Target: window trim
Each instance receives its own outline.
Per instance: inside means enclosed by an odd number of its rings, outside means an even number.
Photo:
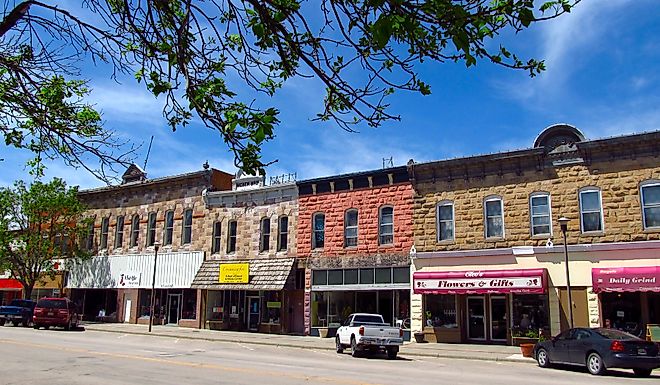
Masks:
[[[106,216],[108,217],[103,217],[101,223],[101,230],[100,249],[103,250],[108,249],[109,231],[110,216]]]
[[[163,246],[171,246],[173,242],[174,219],[174,210],[167,210],[164,217],[163,240]],[[171,228],[168,224],[168,215],[171,219]],[[169,232],[169,238],[168,235],[168,230]]]
[[[442,200],[436,204],[436,240],[438,243],[443,242],[451,242],[455,241],[455,211],[454,202],[451,200]],[[441,230],[440,225],[441,225],[440,214],[440,207],[444,206],[451,206],[452,216],[451,220],[452,226],[452,237],[449,239],[440,239],[441,234]]]
[[[491,195],[484,198],[483,203],[484,227],[484,235],[485,239],[505,239],[506,229],[505,231],[504,208],[504,202],[502,197],[498,195]],[[500,235],[488,236],[488,226],[487,203],[492,201],[500,201],[500,213],[502,220],[502,234]]]
[[[190,245],[192,242],[192,234],[193,214],[193,210],[192,208],[188,208],[183,211],[182,224],[181,245]],[[186,215],[189,211],[190,215],[190,223],[186,225]],[[189,232],[189,239],[187,243],[186,241],[186,233],[187,229]]]
[[[359,213],[358,209],[354,208],[348,208],[344,213],[344,248],[354,248],[358,247],[359,233]],[[355,245],[348,245],[348,238],[347,233],[349,229],[355,228],[355,237],[351,237],[351,239],[355,238]],[[356,216],[356,226],[348,226],[347,223],[348,214],[353,212],[355,212]]]
[[[651,187],[660,186],[660,180],[654,179],[650,179],[642,182],[639,187],[640,201],[641,210],[642,214],[642,224],[643,230],[648,230],[652,231],[656,230],[660,230],[660,226],[647,226],[646,223],[645,209],[646,207],[644,200],[643,188],[647,187]],[[660,207],[660,204],[656,204],[649,207]]]
[[[122,248],[123,246],[123,240],[125,221],[125,216],[123,215],[119,215],[121,216],[117,216],[116,221],[115,238],[114,247],[115,249]],[[121,220],[121,226],[119,225]]]
[[[153,247],[156,242],[157,212],[153,211],[148,213],[147,224],[147,228],[146,247]]]
[[[259,248],[260,252],[264,253],[269,251],[270,249],[271,224],[270,217],[262,217],[260,221],[260,227]],[[265,225],[267,220],[267,228]]]
[[[317,212],[312,215],[312,249],[323,249],[325,245],[325,213],[323,212]],[[321,215],[323,216],[323,229],[321,230],[317,230],[315,224],[316,226],[316,218]],[[317,245],[316,238],[316,233],[318,232],[322,232],[323,234],[323,245],[319,246]]]
[[[529,199],[529,213],[530,233],[532,237],[553,237],[552,208],[551,193],[544,191],[538,191],[530,194]],[[548,210],[549,228],[549,233],[544,233],[534,234],[534,225],[533,221],[534,215],[532,209],[532,200],[537,197],[547,197]],[[539,215],[535,217],[540,217]]]
[[[237,242],[238,224],[237,220],[229,220],[228,222],[227,235],[227,254],[232,254],[236,253],[237,249]],[[235,224],[234,233],[232,236],[232,224]],[[233,239],[233,249],[232,246],[232,237]]]
[[[289,223],[288,217],[287,215],[282,215],[278,217],[278,224],[277,247],[277,251],[286,251],[288,248]],[[287,220],[287,223],[286,228],[283,229],[282,222],[283,218]],[[282,237],[284,235],[286,235],[286,239],[288,240],[286,242],[283,246]]]
[[[601,188],[594,186],[587,186],[579,189],[578,194],[578,198],[580,218],[580,229],[582,234],[599,234],[605,232],[604,213],[603,205],[602,200],[602,192]],[[597,192],[599,201],[599,209],[601,229],[599,230],[592,230],[584,231],[584,225],[583,215],[584,213],[582,207],[582,193]]]
[[[213,222],[212,241],[211,250],[212,254],[215,254],[220,253],[221,247],[221,237],[222,223],[220,220],[216,220],[218,221]]]
[[[139,214],[134,214],[131,219],[131,237],[129,241],[129,247],[137,247],[139,242],[139,230],[140,218]]]
[[[378,213],[378,242],[379,246],[389,246],[394,244],[394,222],[395,224],[394,217],[394,206],[391,204],[385,204],[380,207]],[[382,231],[383,225],[384,227],[383,220],[383,210],[388,208],[392,210],[391,217],[392,219],[390,224],[388,224],[392,226],[392,231],[388,234],[384,234]],[[390,235],[392,240],[388,243],[383,243],[381,237]],[[387,224],[384,225],[387,226]]]

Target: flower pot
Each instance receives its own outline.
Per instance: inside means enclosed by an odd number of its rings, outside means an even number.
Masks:
[[[419,343],[423,343],[426,342],[425,339],[425,334],[422,332],[418,332],[414,333],[415,342]]]
[[[327,328],[320,328],[318,329],[319,333],[319,336],[322,338],[327,338],[329,333],[329,329]]]
[[[533,357],[533,352],[535,344],[522,343],[524,344],[520,344],[521,354],[522,352],[523,357]]]

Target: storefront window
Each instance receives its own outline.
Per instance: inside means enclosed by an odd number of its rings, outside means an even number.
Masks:
[[[329,293],[325,292],[312,292],[312,307],[311,311],[312,325],[314,327],[327,327],[327,297]]]
[[[224,306],[224,291],[209,290],[207,296],[207,319],[212,321],[223,320]]]
[[[548,299],[547,295],[522,294],[513,294],[512,323],[512,336],[517,337],[521,336],[538,337],[539,330],[544,330],[549,328],[548,311]]]
[[[396,293],[399,301],[395,304],[396,308],[396,325],[394,326],[399,326],[405,329],[410,329],[410,290],[397,290]]]
[[[339,327],[347,317],[355,311],[355,292],[339,291],[328,293],[329,300],[328,323],[328,327]]]
[[[197,299],[197,290],[191,289],[193,290],[183,290],[182,309],[181,319],[196,319]]]
[[[281,309],[282,305],[280,292],[274,291],[267,291],[263,293],[262,300],[262,323],[279,324],[281,315]]]
[[[431,327],[458,328],[456,313],[456,295],[426,295],[424,298],[424,325]]]
[[[626,293],[605,293],[601,294],[601,303],[604,326],[620,330],[636,335],[642,335],[642,329],[645,333],[645,326],[642,321],[641,314],[641,307],[640,294],[635,292]]]
[[[346,291],[312,292],[312,327],[337,327],[353,313],[374,313],[383,315],[385,322],[395,326],[410,327],[410,290],[381,290],[377,291]]]
[[[139,297],[139,316],[142,317],[147,317],[150,315],[150,311],[151,291],[149,290],[143,290],[142,292],[141,290],[141,294]]]

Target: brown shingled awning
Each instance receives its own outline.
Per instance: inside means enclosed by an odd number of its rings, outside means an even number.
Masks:
[[[275,258],[271,259],[229,260],[212,260],[203,262],[193,281],[191,287],[198,289],[225,290],[282,290],[289,280],[295,259],[293,258]],[[228,284],[219,282],[219,275],[220,265],[227,263],[249,263],[249,283]]]

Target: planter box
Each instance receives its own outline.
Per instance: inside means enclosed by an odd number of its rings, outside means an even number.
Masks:
[[[459,328],[452,328],[432,327],[426,326],[428,327],[424,327],[423,332],[425,341],[432,343],[461,343],[461,334]]]
[[[520,337],[512,337],[512,345],[515,346],[519,346],[523,344],[530,344],[534,345],[538,342],[538,338]]]

